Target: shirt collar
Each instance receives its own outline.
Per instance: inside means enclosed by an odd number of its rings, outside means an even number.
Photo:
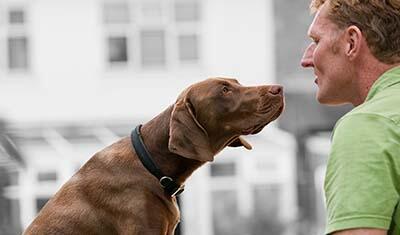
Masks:
[[[376,94],[385,89],[400,82],[400,65],[396,67],[392,68],[383,74],[375,81],[370,90],[366,99],[366,101],[368,101],[373,98]]]

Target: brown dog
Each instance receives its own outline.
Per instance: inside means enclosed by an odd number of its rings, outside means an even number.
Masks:
[[[258,133],[262,128],[281,114],[284,105],[282,87],[278,86],[265,86],[243,87],[234,79],[213,78],[200,82],[189,87],[178,97],[176,103],[141,127],[141,134],[134,136],[138,141],[143,143],[154,163],[165,175],[173,179],[172,190],[167,190],[171,186],[163,181],[164,189],[160,184],[159,179],[149,172],[140,160],[138,147],[133,148],[131,138],[126,137],[97,153],[67,182],[43,208],[24,234],[53,235],[71,234],[100,235],[124,234],[135,235],[172,235],[179,220],[179,214],[174,193],[178,193],[179,188],[192,173],[196,169],[206,162],[213,160],[214,156],[226,146],[251,148],[252,147],[239,136]]]

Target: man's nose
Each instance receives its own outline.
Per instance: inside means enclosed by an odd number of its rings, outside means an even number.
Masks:
[[[310,44],[305,51],[301,60],[301,66],[305,68],[309,67],[313,67],[314,66],[313,61],[313,55],[315,46],[314,44]]]

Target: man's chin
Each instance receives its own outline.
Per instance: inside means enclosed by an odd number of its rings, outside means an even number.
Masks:
[[[328,98],[327,100],[327,98],[323,96],[318,93],[316,95],[316,99],[319,103],[325,105],[329,105],[330,103]]]
[[[324,96],[318,93],[317,92],[316,99],[320,104],[321,104],[329,106],[339,106],[348,104],[350,102],[348,102],[341,100],[335,100],[335,99]]]

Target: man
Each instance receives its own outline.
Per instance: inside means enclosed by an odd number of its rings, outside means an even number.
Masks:
[[[327,223],[326,234],[343,235],[369,235],[400,234],[400,207],[399,203],[400,183],[400,0],[311,0],[311,10],[316,13],[308,33],[313,42],[307,47],[301,62],[303,67],[312,67],[315,74],[315,82],[318,86],[317,99],[320,103],[331,105],[350,103],[356,107],[337,122],[332,137],[332,145],[328,162],[324,188],[325,192],[328,219]]]

